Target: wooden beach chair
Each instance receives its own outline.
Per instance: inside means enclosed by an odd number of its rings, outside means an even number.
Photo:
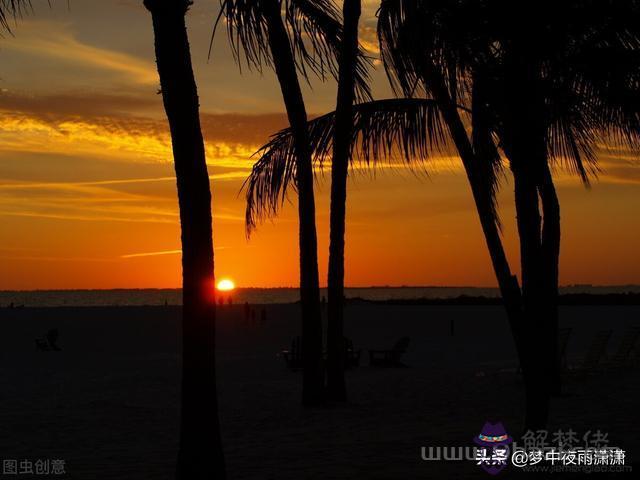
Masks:
[[[640,336],[640,326],[634,326],[629,328],[624,332],[618,348],[607,364],[608,367],[619,368],[627,366],[632,363],[632,354],[634,354],[637,341]]]
[[[59,337],[59,333],[57,329],[50,329],[44,337],[38,338],[35,339],[36,349],[39,351],[60,351],[61,349],[57,343]]]
[[[287,368],[295,371],[296,370],[301,369],[303,365],[302,360],[302,355],[301,340],[299,336],[296,336],[292,341],[290,350],[283,350],[281,354],[285,361]]]
[[[35,339],[36,349],[39,351],[49,351],[50,349],[48,341],[44,338],[37,338]]]
[[[391,349],[387,350],[369,350],[369,354],[370,366],[383,367],[401,367],[406,366],[401,361],[403,355],[405,354],[410,342],[410,337],[401,337]]]

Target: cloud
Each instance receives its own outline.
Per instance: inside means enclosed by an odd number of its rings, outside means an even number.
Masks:
[[[128,106],[136,111],[153,106],[153,102],[147,98],[137,98],[130,95],[105,94],[94,95],[90,92],[69,93],[52,95],[30,96],[7,92],[0,94],[0,151],[72,154],[125,161],[171,162],[171,143],[166,120],[161,117],[133,115],[122,111]],[[286,126],[286,117],[281,114],[265,114],[255,115],[202,113],[201,119],[209,163],[213,166],[250,169],[254,161],[250,156],[276,131]]]
[[[125,259],[145,257],[156,256],[168,255],[181,254],[183,250],[179,249],[174,249],[176,250],[171,250],[151,252],[138,253],[121,255],[120,258]]]
[[[58,92],[35,95],[5,90],[0,93],[0,109],[9,112],[14,112],[40,119],[53,121],[63,119],[85,118],[89,117],[96,118],[112,115],[121,115],[130,112],[153,111],[159,113],[162,107],[161,102],[157,95],[151,95],[146,91],[126,93],[118,93],[98,91],[90,91]]]
[[[155,65],[151,62],[125,53],[89,45],[81,42],[69,30],[69,25],[60,22],[37,20],[25,20],[20,29],[20,36],[18,40],[4,42],[3,48],[21,53],[51,58],[59,62],[64,62],[105,71],[110,71],[133,83],[145,85],[154,85],[159,83]]]
[[[157,251],[151,252],[147,252],[127,254],[121,255],[119,258],[126,259],[157,256],[172,255],[181,254],[183,250],[179,249],[174,249],[172,250]],[[221,246],[219,247],[217,246],[213,249],[217,251],[220,250],[224,250],[227,248]]]
[[[77,182],[16,182],[0,183],[0,190],[31,190],[35,189],[56,190],[82,190],[82,187],[128,185],[163,182],[176,182],[175,177],[159,177],[155,178],[145,178],[123,179]],[[211,180],[230,179],[244,179],[247,173],[243,172],[227,172],[208,176]]]

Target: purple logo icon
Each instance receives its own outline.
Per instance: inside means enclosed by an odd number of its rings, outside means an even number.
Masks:
[[[509,446],[513,440],[507,433],[501,421],[494,424],[487,421],[482,428],[480,433],[474,438],[474,442],[477,446],[476,453],[476,460],[478,465],[489,474],[494,475],[498,474],[506,467],[509,460],[510,449]]]

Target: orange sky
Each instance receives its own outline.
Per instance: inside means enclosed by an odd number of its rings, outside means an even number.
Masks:
[[[175,287],[180,286],[179,225],[169,140],[162,112],[154,64],[150,19],[137,0],[71,2],[71,11],[59,1],[49,10],[44,0],[34,2],[37,14],[22,20],[14,29],[15,35],[0,40],[0,289]],[[379,171],[374,178],[360,171],[350,179],[347,236],[347,285],[495,285],[494,279],[465,178],[455,157],[435,160],[428,179],[400,169]],[[217,276],[232,277],[239,286],[292,286],[297,284],[297,228],[294,204],[287,206],[278,218],[260,228],[247,242],[243,222],[244,205],[237,193],[252,164],[251,154],[275,131],[285,125],[278,87],[272,72],[237,71],[222,35],[215,44],[213,59],[207,64],[208,39],[217,1],[199,1],[189,17],[191,42],[202,101],[203,123],[214,198],[214,234]],[[558,170],[557,179],[563,210],[563,243],[561,283],[623,284],[640,283],[640,219],[640,164],[626,152],[610,152],[600,158],[603,174],[588,192],[574,179]],[[328,202],[328,175],[318,181],[318,224],[321,279],[326,277]],[[518,260],[511,186],[506,179],[500,201],[506,244],[514,269]],[[320,113],[332,109],[336,86],[330,82],[306,89],[309,112]],[[375,2],[365,2],[363,33],[368,48],[375,54],[373,34]],[[391,95],[380,67],[372,73],[374,91],[378,99]]]

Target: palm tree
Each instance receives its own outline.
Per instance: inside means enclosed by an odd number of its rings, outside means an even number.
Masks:
[[[595,172],[595,150],[598,143],[620,142],[634,149],[638,133],[637,104],[630,100],[637,97],[639,34],[637,24],[640,2],[605,2],[590,0],[575,0],[558,4],[542,2],[532,13],[525,28],[509,29],[510,6],[497,2],[490,5],[494,10],[486,16],[496,23],[492,28],[492,38],[488,39],[494,46],[494,55],[481,59],[479,67],[488,70],[491,81],[486,105],[493,113],[496,132],[511,163],[516,186],[516,196],[522,251],[523,295],[534,317],[542,319],[543,331],[548,338],[548,356],[555,364],[545,365],[552,380],[551,393],[560,393],[560,383],[557,352],[557,307],[560,240],[560,207],[549,166],[563,159],[588,185],[590,174]],[[620,102],[620,92],[627,94],[627,101]],[[610,84],[613,79],[619,91],[613,92]],[[610,139],[604,138],[615,132]]]
[[[264,64],[274,68],[277,75],[293,136],[296,163],[295,184],[298,196],[300,263],[300,290],[302,315],[303,388],[302,399],[303,405],[317,405],[324,400],[324,373],[322,353],[322,325],[320,303],[314,192],[311,153],[307,129],[307,114],[298,74],[307,80],[310,71],[322,78],[327,74],[337,76],[336,61],[341,43],[342,31],[339,14],[330,0],[221,0],[220,18],[226,18],[230,43],[238,61],[241,50],[250,66],[261,69]],[[363,63],[359,61],[356,76],[360,91],[367,93]],[[249,231],[256,225],[250,221],[248,225]]]
[[[549,110],[536,127],[540,137],[544,133],[545,148],[531,149],[544,161],[536,178],[531,170],[535,159],[522,160],[515,166],[504,124],[523,120],[507,119],[506,108],[500,102],[508,88],[504,80],[498,83],[495,73],[495,38],[486,35],[496,29],[489,20],[499,18],[499,12],[487,13],[486,3],[495,6],[498,2],[411,2],[385,0],[380,10],[379,32],[384,61],[396,89],[411,96],[419,88],[433,100],[410,99],[374,102],[357,106],[353,148],[365,163],[391,154],[391,145],[396,145],[407,161],[425,158],[425,148],[441,140],[442,132],[437,126],[442,119],[461,158],[470,183],[498,282],[502,293],[525,377],[526,409],[525,426],[540,429],[546,422],[548,411],[548,377],[554,355],[548,352],[546,361],[540,362],[536,350],[540,346],[552,352],[551,334],[533,322],[531,304],[535,294],[544,302],[540,311],[553,306],[557,290],[559,243],[559,205],[547,158],[568,158],[570,167],[586,181],[593,166],[595,146],[613,135],[616,141],[637,149],[640,120],[638,96],[638,51],[633,22],[637,20],[637,5],[612,12],[603,27],[594,28],[603,17],[596,1],[590,23],[582,14],[580,23],[588,25],[579,38],[574,30],[567,49],[554,61],[564,70],[548,69],[548,85],[532,98],[543,97]],[[538,254],[539,268],[526,258],[528,273],[526,277],[528,299],[523,301],[516,278],[512,275],[502,245],[494,202],[497,176],[501,163],[497,146],[502,148],[511,162],[517,181],[519,214],[528,219],[521,227],[524,244],[530,239],[526,230],[536,219],[530,192],[540,196],[545,222],[537,221],[541,248],[523,247],[523,256]],[[262,158],[255,166],[248,184],[248,217],[275,212],[284,195],[290,171],[288,132],[282,131],[260,151]],[[333,114],[312,121],[309,128],[317,160],[322,161],[328,154],[333,132]],[[266,178],[280,177],[281,181],[267,183],[272,188],[264,206],[256,205],[255,191],[264,187]],[[534,104],[526,112],[534,118],[536,113]],[[558,23],[564,24],[568,15],[558,17]],[[427,105],[438,107],[437,115]],[[464,124],[472,126],[470,136]],[[583,3],[572,8],[584,9]],[[533,177],[535,190],[529,186]]]
[[[428,169],[427,161],[437,155],[448,154],[454,147],[460,156],[468,178],[493,266],[497,277],[512,330],[517,339],[516,344],[521,363],[524,357],[521,347],[521,314],[520,291],[516,277],[512,275],[501,238],[495,203],[495,177],[497,165],[497,152],[492,144],[485,145],[484,151],[472,144],[458,111],[452,107],[447,113],[435,99],[402,98],[381,100],[357,104],[353,108],[354,119],[349,158],[367,166],[375,166],[379,161],[401,156],[411,169],[417,164]],[[259,159],[245,185],[247,201],[246,219],[248,224],[254,224],[258,219],[276,215],[294,178],[296,169],[291,129],[285,129],[274,135],[269,143],[258,151]],[[330,112],[309,122],[308,127],[315,163],[321,166],[334,152],[336,115]],[[479,142],[481,129],[477,120],[474,129],[474,142]]]
[[[345,226],[348,166],[350,158],[353,129],[353,104],[355,99],[357,62],[359,45],[358,38],[358,25],[361,12],[361,0],[344,0],[343,8],[344,36],[339,62],[338,93],[336,107],[332,167],[330,218],[330,237],[328,277],[327,376],[327,392],[329,399],[337,401],[346,401],[346,387],[344,374],[345,364],[344,317],[344,276]]]
[[[225,478],[225,468],[219,425],[215,371],[215,307],[211,199],[210,185],[200,124],[198,94],[192,66],[185,17],[191,4],[191,0],[144,0],[144,5],[151,13],[155,38],[155,50],[163,100],[171,134],[178,192],[181,227],[183,283],[183,333],[182,392],[180,442],[177,466],[177,479]]]
[[[386,0],[381,8],[380,23],[385,63],[405,94],[412,95],[417,85],[437,99],[447,96],[442,87],[445,82],[462,85],[461,93],[471,97],[472,123],[476,134],[476,118],[484,125],[486,145],[497,141],[510,162],[514,178],[516,206],[521,252],[523,331],[521,349],[527,358],[521,359],[528,393],[527,425],[538,428],[546,423],[549,392],[560,389],[557,349],[557,323],[558,267],[560,244],[560,210],[549,161],[563,157],[586,183],[595,158],[594,148],[611,134],[626,145],[637,145],[638,109],[612,99],[613,88],[593,76],[610,71],[631,99],[637,97],[638,29],[638,2],[599,2],[594,0],[536,3],[524,26],[514,21],[519,5],[501,0],[447,2]],[[605,66],[602,59],[623,57],[622,68],[611,62]],[[460,95],[456,88],[449,88],[452,99]],[[636,63],[631,65],[628,60],[635,57]]]

